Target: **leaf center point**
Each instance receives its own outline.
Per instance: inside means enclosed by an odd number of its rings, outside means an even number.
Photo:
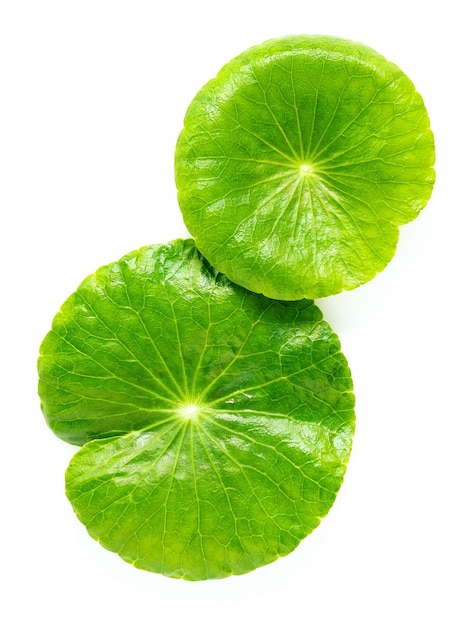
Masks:
[[[177,411],[179,416],[183,420],[196,420],[200,417],[203,407],[195,403],[185,403],[179,407]]]
[[[313,165],[312,164],[307,162],[304,162],[300,164],[299,168],[299,172],[301,177],[311,176],[315,174],[315,169]]]

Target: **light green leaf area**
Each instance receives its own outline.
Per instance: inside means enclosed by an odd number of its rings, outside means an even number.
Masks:
[[[186,224],[203,255],[237,284],[270,297],[289,300],[321,297],[355,288],[374,277],[393,258],[398,238],[398,226],[413,220],[429,200],[434,182],[434,141],[422,98],[402,70],[368,47],[350,41],[324,36],[295,36],[266,42],[252,48],[228,63],[197,95],[189,107],[176,149],[175,168],[180,207]]]
[[[60,438],[84,446],[74,455],[66,474],[66,492],[80,520],[100,543],[138,567],[173,577],[197,580],[245,573],[292,551],[329,510],[341,485],[352,442],[354,423],[354,400],[349,369],[337,338],[314,304],[307,301],[290,303],[271,300],[236,286],[202,259],[192,240],[145,247],[101,269],[84,281],[62,307],[42,345],[39,363],[41,407],[51,428]]]

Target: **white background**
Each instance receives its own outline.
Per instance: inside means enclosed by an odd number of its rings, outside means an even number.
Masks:
[[[462,1],[283,1],[193,2],[12,0],[0,2],[0,59],[1,357],[2,421],[1,516],[2,624],[178,624],[300,624],[323,625],[469,625],[469,344],[467,303],[469,228],[468,36]],[[36,360],[39,345],[61,303],[87,274],[143,244],[164,242],[186,234],[178,208],[173,177],[173,151],[186,108],[195,93],[224,63],[245,49],[268,38],[296,33],[331,34],[360,41],[380,51],[409,75],[424,98],[436,137],[437,181],[431,202],[416,221],[403,228],[396,257],[382,274],[361,289],[317,302],[339,335],[353,372],[357,399],[357,433],[350,465],[336,504],[321,526],[289,556],[250,574],[219,581],[190,583],[136,570],[92,541],[75,517],[63,491],[63,473],[75,449],[55,438],[44,423],[36,392]]]

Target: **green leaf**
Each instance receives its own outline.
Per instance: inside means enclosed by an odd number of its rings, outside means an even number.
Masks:
[[[351,447],[354,425],[354,402],[350,373],[337,338],[312,302],[276,302],[236,286],[203,259],[191,240],[179,240],[166,245],[144,247],[103,268],[85,280],[62,307],[42,345],[39,363],[41,405],[51,429],[64,440],[83,446],[72,459],[66,475],[67,494],[80,520],[100,543],[138,567],[170,576],[194,579],[218,578],[252,570],[290,552],[319,522],[332,505],[342,480]]]
[[[369,47],[349,41],[325,36],[295,36],[266,42],[252,48],[228,63],[197,95],[189,107],[177,145],[175,159],[176,180],[183,217],[201,252],[213,265],[238,284],[270,297],[291,300],[322,297],[357,287],[375,276],[393,258],[398,238],[398,226],[413,220],[429,199],[434,181],[434,142],[423,100],[401,70]]]

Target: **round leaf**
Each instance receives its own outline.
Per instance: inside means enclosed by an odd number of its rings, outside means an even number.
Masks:
[[[62,307],[42,345],[39,364],[41,405],[49,425],[60,438],[83,446],[72,459],[66,475],[67,494],[80,520],[100,543],[137,567],[171,576],[195,580],[242,574],[290,552],[319,522],[332,505],[342,480],[351,447],[354,425],[352,381],[337,338],[312,302],[276,302],[236,286],[202,259],[192,240],[179,240],[166,245],[144,247],[103,268],[85,280]]]
[[[434,180],[434,142],[423,100],[403,71],[370,48],[350,41],[324,36],[295,36],[266,42],[252,48],[227,64],[197,95],[189,107],[176,149],[175,164],[180,206],[188,228],[205,258],[236,283],[270,297],[289,300],[323,297],[358,286],[374,277],[393,258],[398,238],[398,226],[413,220],[429,200]]]

